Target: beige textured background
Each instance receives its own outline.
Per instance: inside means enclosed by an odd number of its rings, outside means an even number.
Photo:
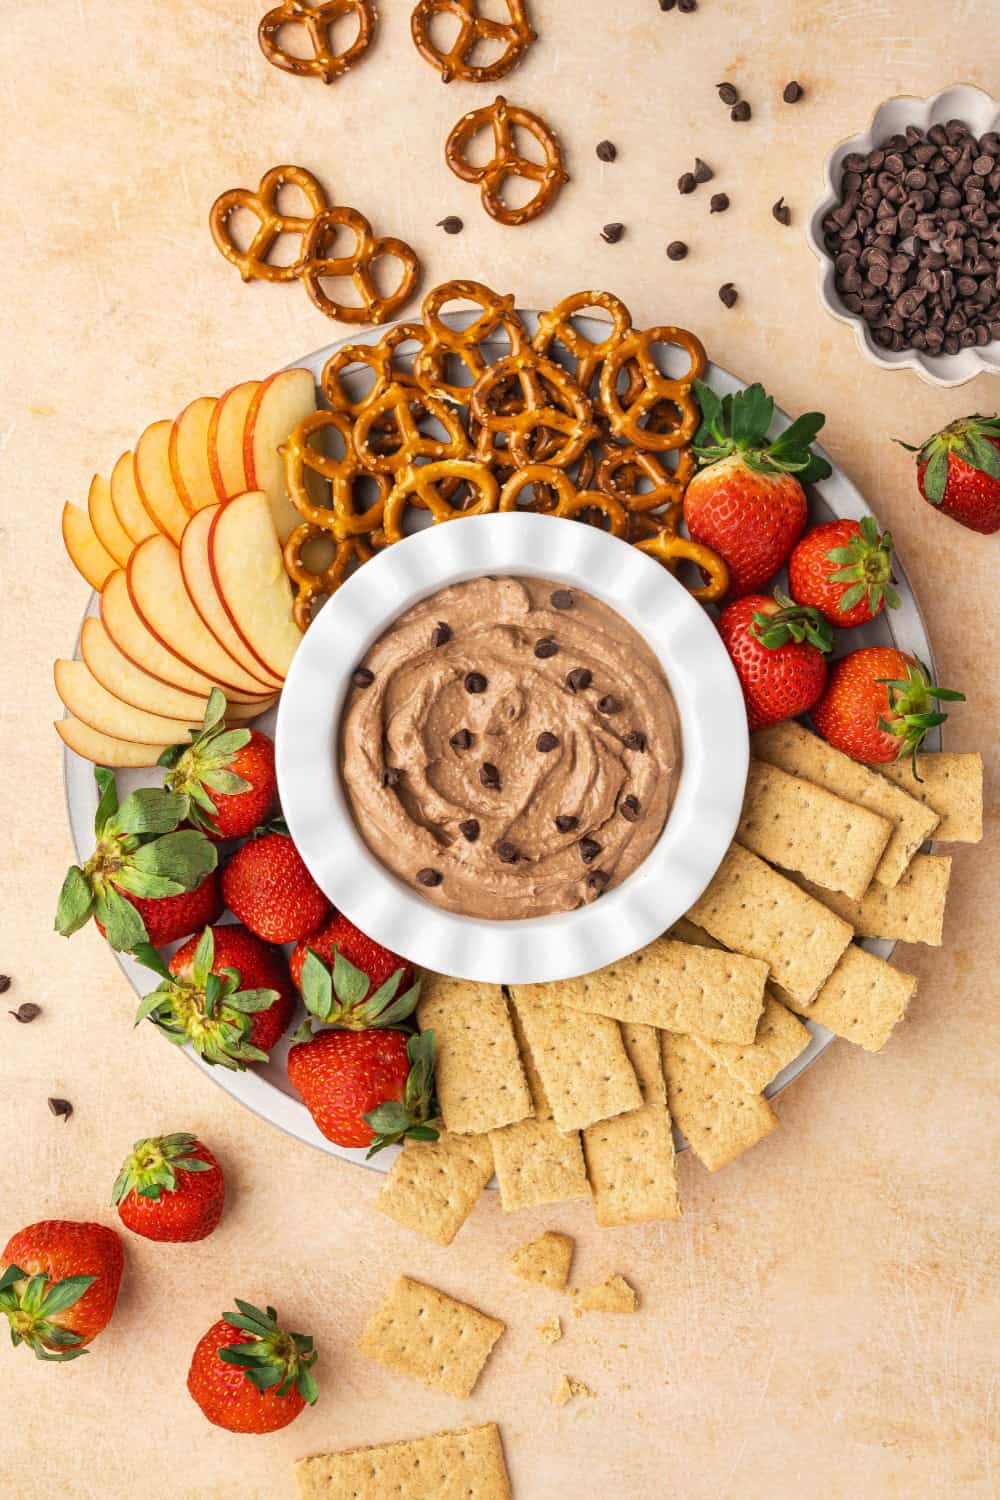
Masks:
[[[996,812],[985,844],[957,852],[944,951],[899,949],[899,962],[922,979],[912,1020],[880,1059],[839,1044],[779,1102],[783,1130],[715,1180],[684,1159],[682,1224],[599,1234],[581,1205],[505,1219],[489,1194],[450,1251],[426,1247],[371,1211],[378,1179],[297,1145],[242,1111],[148,1029],[131,1031],[132,997],[95,933],[65,943],[51,933],[51,911],[68,853],[49,663],[72,646],[86,591],[61,551],[57,515],[152,420],[341,336],[296,289],[244,285],[211,247],[205,216],[215,194],[285,160],[311,166],[333,194],[420,249],[428,280],[475,275],[537,307],[583,285],[608,285],[630,302],[637,321],[688,323],[729,368],[764,381],[786,407],[827,411],[826,441],[891,528],[928,617],[943,681],[969,690],[948,734],[952,748],[983,748],[997,782],[997,544],[938,519],[914,496],[910,462],[889,437],[917,438],[968,410],[997,407],[996,380],[945,393],[863,365],[848,332],[819,311],[803,228],[827,150],[893,92],[927,93],[959,79],[995,85],[988,59],[997,11],[988,0],[941,8],[927,0],[703,0],[696,15],[661,14],[655,0],[532,0],[541,38],[506,92],[543,112],[565,140],[572,179],[554,211],[529,228],[501,229],[442,164],[442,140],[459,113],[492,97],[490,86],[442,85],[410,45],[405,0],[385,0],[376,50],[331,89],[268,68],[253,39],[262,4],[244,0],[55,0],[24,6],[1,0],[3,316],[0,487],[3,602],[0,967],[15,978],[9,1001],[39,1000],[45,1016],[28,1028],[0,1015],[0,1237],[43,1215],[102,1217],[118,1161],[136,1135],[190,1127],[216,1147],[229,1173],[233,1204],[216,1236],[197,1248],[157,1247],[131,1237],[120,1314],[88,1358],[61,1369],[0,1351],[0,1493],[22,1500],[98,1496],[108,1500],[277,1500],[292,1493],[290,1462],[301,1454],[495,1418],[501,1423],[517,1500],[766,1497],[989,1497],[998,1493],[997,1279]],[[235,1294],[270,1301],[320,1342],[323,1400],[285,1433],[254,1441],[209,1428],[183,1387],[192,1345]],[[402,1268],[509,1318],[510,1329],[469,1404],[438,1398],[359,1360],[351,1343],[372,1301]],[[572,1321],[563,1344],[545,1349],[533,1331],[554,1303],[504,1275],[506,1252],[548,1225],[576,1234],[580,1278],[625,1269],[644,1296],[640,1318]],[[598,1399],[554,1411],[548,1397],[563,1369],[594,1386]],[[681,199],[673,184],[698,151],[717,169],[713,187]],[[755,109],[750,125],[732,125],[712,85],[735,78]],[[69,1096],[76,1114],[64,1125],[46,1111],[47,1094]],[[794,75],[808,95],[794,110],[780,103],[781,86]],[[619,145],[619,162],[602,168],[592,149],[606,135]],[[603,245],[597,230],[614,218],[629,226],[622,244]],[[769,211],[780,192],[793,207],[793,228],[779,228]],[[447,212],[464,217],[466,233],[452,240],[433,226]],[[682,265],[666,262],[664,244],[679,235],[692,245]],[[737,282],[741,301],[728,313],[715,297],[722,280]],[[733,208],[709,220],[708,192],[725,189]]]

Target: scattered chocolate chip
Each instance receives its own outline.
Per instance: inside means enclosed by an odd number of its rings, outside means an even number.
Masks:
[[[494,763],[485,762],[480,766],[479,777],[480,781],[484,788],[499,790],[501,783],[499,769]]]
[[[601,236],[604,241],[610,244],[618,243],[622,238],[625,232],[625,225],[619,222],[613,222],[604,225],[601,231]]]
[[[404,773],[401,768],[391,767],[387,767],[383,770],[382,777],[382,786],[388,788],[393,788],[399,785],[403,779]]]
[[[463,750],[470,748],[473,743],[473,734],[466,728],[462,728],[451,736],[449,742],[452,747],[456,749]]]
[[[613,715],[619,712],[622,707],[621,701],[613,695],[609,694],[601,696],[596,705],[598,712],[604,715]]]
[[[679,261],[684,259],[688,253],[688,247],[685,242],[677,240],[672,242],[667,246],[666,253],[668,258],[673,261]]]
[[[466,674],[464,681],[464,686],[466,691],[471,694],[479,694],[484,693],[488,685],[487,678],[481,673],[473,671]]]
[[[359,667],[353,671],[351,678],[352,683],[356,688],[363,689],[367,688],[374,682],[374,674],[369,668]]]
[[[744,100],[734,105],[730,113],[731,120],[738,123],[750,120],[752,112],[750,104]]]
[[[520,857],[518,848],[512,843],[506,840],[498,843],[496,847],[496,853],[501,862],[508,864],[516,864]]]
[[[580,856],[584,863],[588,864],[592,862],[601,851],[602,846],[592,837],[586,836],[580,840],[579,847]]]
[[[776,201],[772,207],[772,215],[776,221],[786,227],[791,223],[791,215],[790,208],[786,205],[783,196]]]
[[[663,13],[673,10],[676,4],[676,0],[659,0],[659,7]]]
[[[729,208],[730,204],[729,196],[723,192],[713,194],[710,200],[710,213],[724,212]]]
[[[429,888],[435,887],[441,884],[443,877],[440,871],[429,867],[424,867],[417,872],[416,877],[417,882],[422,886]]]
[[[452,631],[449,625],[443,621],[439,621],[435,627],[431,639],[431,643],[433,647],[438,648],[447,644],[452,638]]]
[[[803,96],[804,91],[801,85],[797,81],[793,80],[786,84],[782,94],[782,98],[785,103],[793,104],[799,101]]]
[[[566,685],[573,694],[587,689],[592,681],[592,672],[588,669],[580,667],[572,670],[566,678]]]
[[[536,750],[542,753],[547,753],[555,749],[559,743],[558,737],[552,733],[547,731],[541,733],[536,740]]]
[[[645,734],[641,731],[632,729],[624,735],[622,743],[625,748],[634,751],[642,753],[647,749],[647,739]]]
[[[441,227],[447,235],[455,235],[459,233],[463,230],[464,226],[463,220],[459,217],[455,215],[450,215],[437,222],[437,227]]]
[[[50,1097],[47,1101],[50,1112],[55,1116],[64,1120],[68,1119],[73,1114],[73,1106],[68,1100]]]
[[[638,799],[633,795],[629,793],[622,801],[619,806],[619,811],[622,817],[628,821],[633,823],[637,821],[640,815],[641,808]]]
[[[696,157],[693,174],[696,183],[701,184],[708,182],[714,175],[712,169],[700,157]]]
[[[692,13],[697,10],[697,0],[677,0],[677,9],[682,13]]]
[[[732,308],[738,299],[738,293],[733,283],[725,283],[720,288],[718,294],[721,301],[728,308]]]
[[[735,105],[739,100],[739,93],[735,86],[729,82],[722,82],[716,86],[719,97],[722,103],[728,106]]]
[[[598,869],[589,872],[586,878],[587,885],[599,895],[606,889],[610,881],[610,875],[602,869]]]
[[[552,657],[558,653],[559,648],[557,642],[551,638],[542,638],[535,643],[534,652],[535,657],[539,659],[547,659]]]
[[[553,608],[564,611],[572,608],[574,603],[573,595],[569,590],[561,589],[553,592],[550,597],[550,603]]]
[[[558,831],[563,834],[571,832],[575,830],[579,822],[579,817],[572,815],[558,815],[555,819],[555,825]]]
[[[695,177],[692,172],[686,172],[678,179],[677,186],[678,192],[683,195],[689,194],[695,191],[697,185]]]
[[[33,1002],[24,1002],[15,1010],[10,1011],[9,1014],[21,1024],[28,1024],[38,1017],[41,1013],[41,1007]]]
[[[6,993],[10,990],[12,983],[11,977],[5,974],[0,974],[0,994]]]
[[[608,163],[612,162],[616,159],[617,153],[615,145],[609,140],[603,140],[596,146],[596,154],[599,160]]]
[[[474,842],[479,838],[480,832],[480,825],[477,819],[467,819],[459,825],[460,832],[468,842]]]

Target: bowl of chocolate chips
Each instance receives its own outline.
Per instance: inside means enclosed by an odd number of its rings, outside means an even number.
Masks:
[[[958,84],[926,99],[896,97],[878,107],[867,131],[840,143],[826,163],[826,188],[811,217],[808,235],[820,263],[820,296],[835,318],[853,327],[858,347],[870,361],[886,369],[912,369],[929,384],[957,386],[982,373],[1000,373],[1000,103],[976,87]]]

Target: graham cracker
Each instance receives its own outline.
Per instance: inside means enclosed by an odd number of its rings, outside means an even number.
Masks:
[[[920,752],[916,757],[919,782],[914,779],[909,758],[879,767],[880,774],[936,812],[941,820],[934,831],[934,839],[945,842],[980,842],[983,832],[983,762],[980,753],[938,752]]]
[[[767,1100],[744,1089],[715,1057],[710,1055],[696,1039],[662,1031],[660,1037],[670,1110],[692,1149],[709,1171],[718,1171],[777,1129],[778,1120]]]
[[[605,1280],[586,1289],[581,1293],[579,1305],[584,1311],[610,1312],[632,1314],[638,1310],[638,1297],[634,1289],[621,1273],[612,1273]]]
[[[751,738],[752,755],[828,790],[889,820],[894,828],[873,876],[884,885],[893,886],[898,882],[914,854],[938,826],[938,814],[915,797],[908,786],[887,785],[885,778],[876,771],[855,761],[794,721],[786,721],[757,731]]]
[[[853,901],[840,893],[828,892],[802,881],[802,888],[826,904],[846,921],[850,922],[857,936],[940,946],[942,942],[944,915],[952,861],[950,856],[916,854],[901,880],[892,888],[875,881],[860,901]]]
[[[508,1212],[522,1208],[586,1197],[590,1194],[579,1133],[562,1133],[555,1124],[516,1011],[512,1007],[512,1019],[534,1107],[534,1116],[490,1134],[502,1210]]]
[[[903,1016],[917,988],[917,980],[852,943],[808,1010],[809,1017],[840,1036],[872,1052],[880,1051]]]
[[[511,1255],[508,1263],[511,1273],[520,1278],[556,1291],[563,1291],[567,1285],[574,1249],[574,1242],[570,1236],[552,1231],[545,1231],[540,1237],[525,1244]]]
[[[600,1015],[585,1013],[526,994],[523,988],[513,996],[515,1006],[557,1128],[569,1132],[638,1107],[642,1102],[642,1094],[616,1022]]]
[[[802,1004],[811,1002],[853,936],[851,926],[738,843],[731,846],[708,888],[686,915],[730,950],[760,959],[769,965],[771,976]]]
[[[386,1178],[376,1203],[377,1208],[400,1224],[440,1245],[449,1246],[493,1173],[493,1156],[489,1137],[465,1137],[442,1132],[435,1143],[408,1139]]]
[[[308,1457],[294,1465],[300,1500],[385,1500],[389,1497],[403,1497],[407,1500],[513,1500],[498,1427],[491,1422],[477,1427],[445,1432],[421,1438]]]
[[[505,998],[499,986],[481,984],[425,973],[416,1017],[421,1030],[433,1030],[435,1037],[435,1083],[442,1119],[450,1133],[481,1134],[531,1116],[532,1104]]]
[[[730,1041],[752,1041],[761,1011],[768,969],[765,963],[750,957],[705,949],[693,949],[691,945],[665,936],[624,959],[584,976],[545,985],[514,987],[515,999],[535,994],[570,1008],[618,1020]]]
[[[375,1311],[356,1343],[359,1353],[391,1370],[414,1377],[430,1387],[461,1399],[469,1397],[493,1348],[507,1325],[424,1283],[404,1275],[399,1277]]]
[[[765,997],[764,1008],[754,1041],[748,1045],[700,1042],[705,1050],[723,1064],[729,1074],[752,1094],[760,1094],[772,1080],[809,1045],[811,1035],[807,1028],[769,991]]]
[[[681,1211],[676,1179],[674,1144],[661,1061],[658,1034],[653,1027],[624,1023],[622,1029],[625,1045],[642,1089],[643,1101],[641,1108],[588,1127],[583,1133],[584,1153],[594,1201],[596,1221],[604,1227],[679,1218]]]

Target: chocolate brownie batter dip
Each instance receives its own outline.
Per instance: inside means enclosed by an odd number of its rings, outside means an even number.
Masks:
[[[681,744],[676,708],[665,674],[643,638],[613,610],[584,592],[542,579],[482,577],[446,588],[412,608],[385,632],[353,674],[341,726],[340,766],[343,785],[360,833],[378,860],[429,900],[451,911],[492,920],[526,918],[577,908],[623,881],[647,856],[663,830],[680,774]]]

